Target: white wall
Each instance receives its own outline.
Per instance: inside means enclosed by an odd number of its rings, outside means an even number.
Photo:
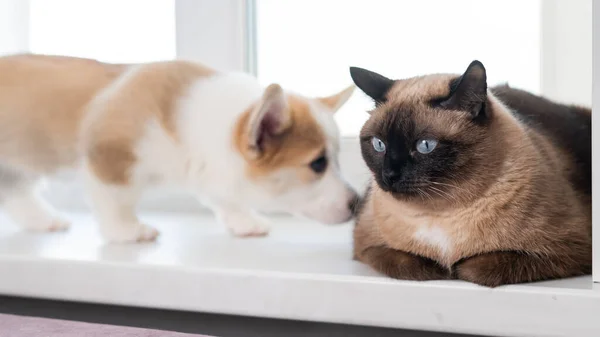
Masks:
[[[542,93],[550,98],[568,103],[574,103],[590,106],[592,99],[592,6],[592,0],[542,0],[542,80]]]
[[[28,1],[24,0],[0,0],[0,55],[22,52],[28,50],[28,20],[29,14],[28,5]]]

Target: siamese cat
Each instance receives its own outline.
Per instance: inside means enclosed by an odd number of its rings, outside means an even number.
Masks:
[[[438,74],[399,80],[393,80],[361,68],[349,69],[355,84],[377,104],[360,133],[362,155],[373,176],[370,186],[357,211],[358,216],[354,234],[354,257],[393,278],[413,280],[460,279],[491,287],[502,285],[574,276],[591,273],[592,258],[591,237],[591,109],[561,104],[505,85],[488,89],[485,68],[481,62],[473,61],[462,75]]]

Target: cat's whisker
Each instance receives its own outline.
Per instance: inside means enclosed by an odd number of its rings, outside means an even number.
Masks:
[[[447,192],[441,190],[432,186],[429,186],[430,189],[437,192],[437,193],[448,201],[452,201],[456,202],[457,201],[455,197],[451,194]]]
[[[446,200],[448,199],[444,196],[444,195],[439,192],[439,190],[433,189],[431,189],[432,192]]]
[[[476,196],[473,192],[467,189],[456,185],[445,183],[440,182],[436,181],[429,181],[428,179],[427,183],[433,184],[435,185],[444,186],[456,189],[467,194],[470,197]]]
[[[416,189],[416,190],[418,194],[421,199],[421,200],[425,200],[424,196],[426,195],[419,189]]]
[[[433,199],[426,191],[419,188],[416,189],[416,190],[419,194],[420,196],[424,196],[431,201],[433,201]]]

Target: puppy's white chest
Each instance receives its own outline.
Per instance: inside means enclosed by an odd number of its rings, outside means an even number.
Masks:
[[[434,247],[438,250],[443,254],[448,254],[452,251],[453,245],[453,240],[444,229],[436,225],[431,225],[427,224],[422,226],[421,226],[414,232],[413,237],[414,240],[422,244],[429,246]]]

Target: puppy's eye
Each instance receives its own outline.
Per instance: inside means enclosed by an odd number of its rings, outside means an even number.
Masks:
[[[416,149],[417,151],[422,154],[426,154],[430,153],[434,150],[438,143],[438,141],[434,139],[422,139],[418,141],[417,140]]]
[[[321,173],[325,171],[327,167],[328,162],[326,157],[327,156],[323,155],[316,159],[311,162],[309,166],[316,173]]]
[[[372,144],[375,151],[380,152],[385,152],[386,148],[386,147],[383,141],[376,137],[373,137],[372,140]]]

